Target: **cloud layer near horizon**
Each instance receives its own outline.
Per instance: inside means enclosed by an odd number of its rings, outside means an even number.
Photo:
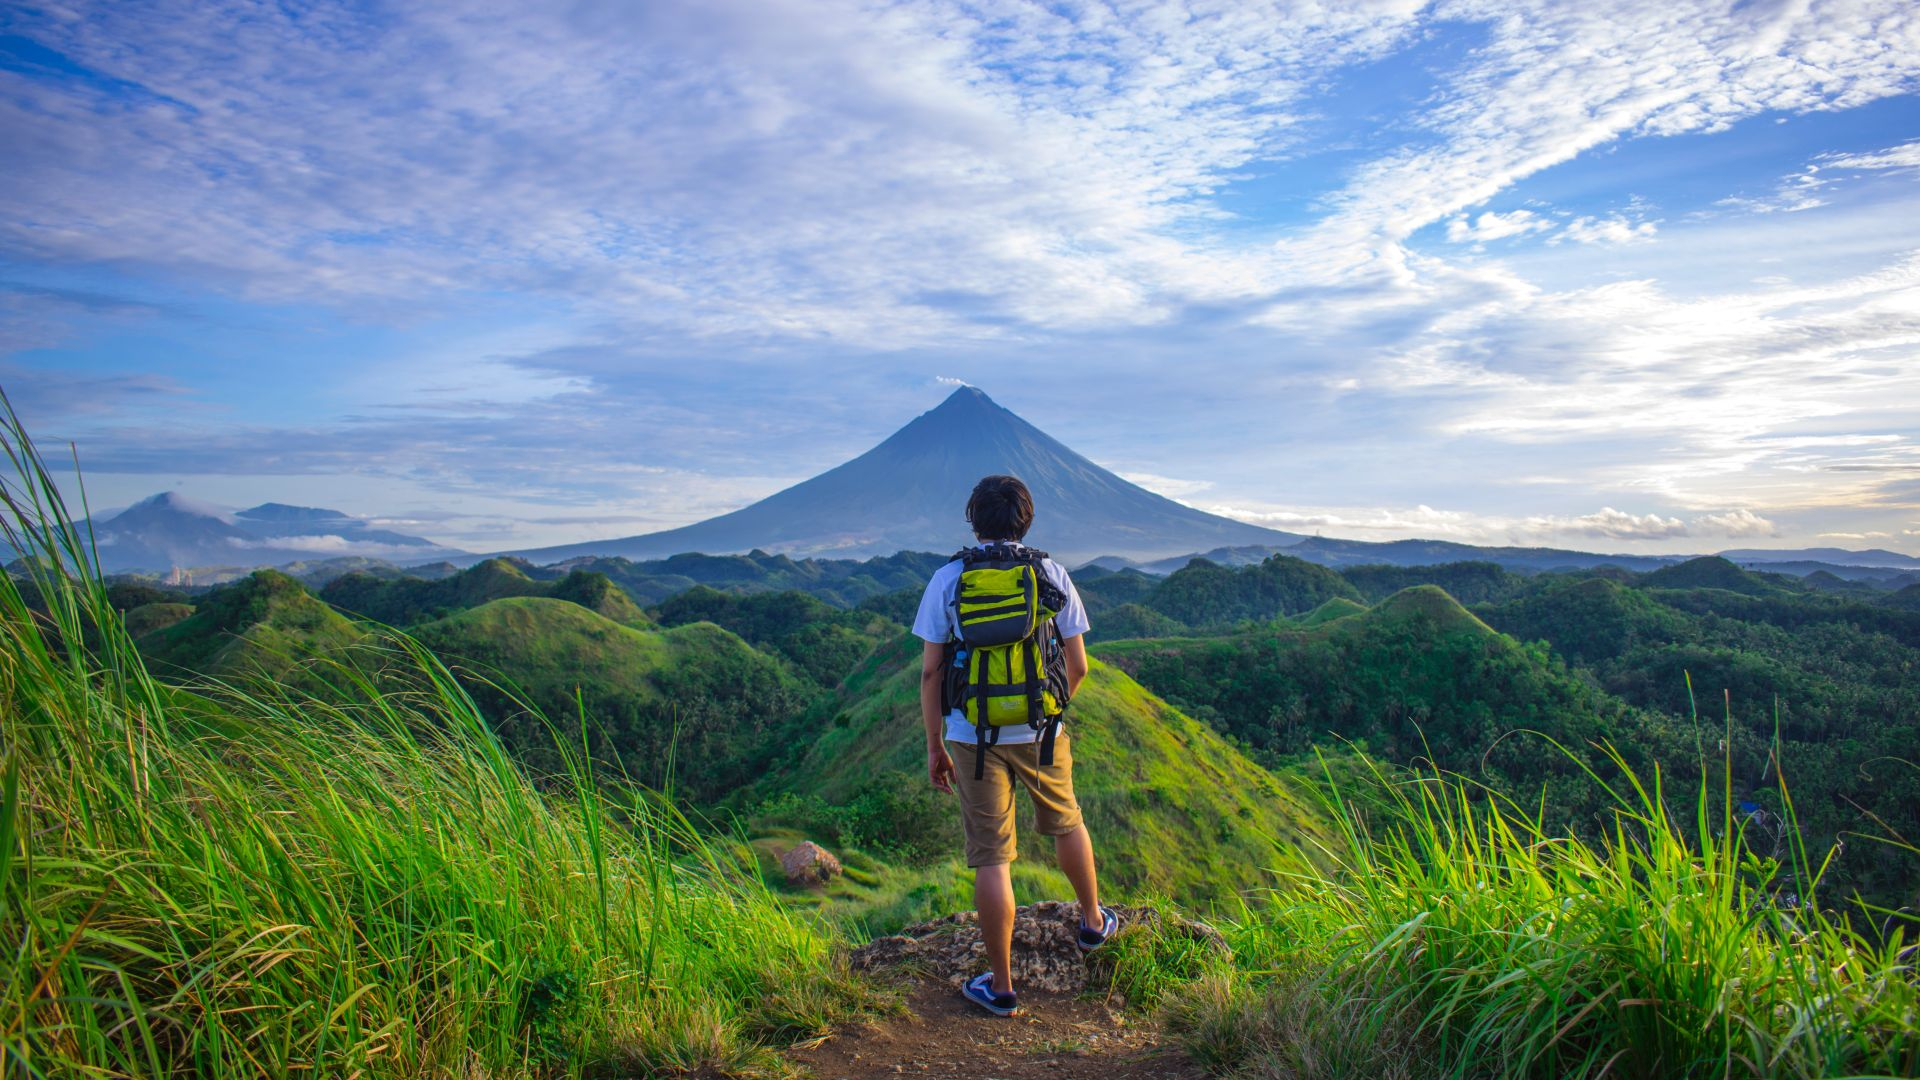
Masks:
[[[1424,5],[789,4],[600,4],[478,15],[459,5],[285,10],[154,1],[5,15],[13,56],[0,77],[0,131],[22,152],[0,181],[6,278],[0,379],[116,476],[363,477],[399,507],[478,505],[502,542],[581,538],[620,520],[664,527],[725,508],[845,459],[933,401],[936,376],[975,382],[1098,461],[1183,485],[1183,499],[1257,520],[1328,519],[1372,537],[1453,528],[1458,538],[1596,538],[1681,548],[1709,536],[1896,534],[1920,516],[1920,263],[1912,111],[1827,144],[1819,127],[1917,89],[1920,17],[1901,3]],[[1609,167],[1611,151],[1680,160],[1690,139],[1745,139],[1774,118],[1810,132],[1794,158],[1749,174],[1712,166]],[[144,356],[100,327],[159,328],[181,347]],[[351,335],[392,327],[372,349]]]

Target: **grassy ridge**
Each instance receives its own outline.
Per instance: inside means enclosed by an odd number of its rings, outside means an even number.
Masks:
[[[1643,788],[1616,757],[1614,826],[1601,844],[1575,840],[1472,783],[1441,773],[1372,778],[1368,811],[1349,801],[1330,809],[1342,832],[1330,873],[1306,869],[1277,887],[1272,901],[1222,926],[1235,952],[1231,964],[1197,959],[1164,943],[1138,937],[1124,943],[1115,978],[1135,995],[1162,1000],[1173,1029],[1202,1061],[1250,1080],[1410,1077],[1587,1078],[1607,1077],[1898,1077],[1920,1075],[1920,1014],[1911,917],[1891,917],[1872,935],[1816,905],[1804,890],[1819,870],[1796,848],[1783,865],[1748,845],[1747,825],[1726,810],[1732,777],[1723,772],[1717,794],[1700,788],[1685,821],[1676,819],[1657,780]]]
[[[628,1071],[752,1067],[766,1041],[819,1030],[863,1004],[863,989],[834,971],[828,939],[764,891],[743,848],[702,836],[668,806],[643,792],[618,798],[580,771],[540,791],[505,756],[452,676],[406,638],[393,638],[365,663],[312,667],[318,680],[342,689],[322,698],[258,683],[187,693],[152,679],[89,566],[84,539],[42,523],[70,520],[14,423],[3,442],[24,482],[5,487],[15,547],[32,551],[44,616],[31,612],[10,577],[0,584],[0,908],[0,1074],[11,1076],[507,1076],[567,1074],[611,1064]],[[410,686],[373,692],[362,671],[375,666],[386,680],[411,667]]]

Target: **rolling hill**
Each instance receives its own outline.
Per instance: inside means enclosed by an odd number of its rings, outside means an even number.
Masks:
[[[576,569],[559,580],[537,579],[528,573],[528,568],[510,559],[492,558],[449,576],[430,579],[350,573],[331,580],[320,592],[320,598],[338,609],[388,625],[403,627],[443,617],[499,599],[526,596],[550,597],[575,603],[624,625],[644,628],[650,622],[630,597],[603,574]]]
[[[366,631],[313,596],[299,582],[274,570],[261,570],[238,582],[211,591],[183,618],[176,604],[142,617],[141,621],[154,628],[137,639],[140,651],[157,670],[171,674],[189,673],[226,678],[258,675],[281,681],[293,680],[302,661],[352,645],[365,639]]]
[[[1594,803],[1573,762],[1561,758],[1537,738],[1501,738],[1520,728],[1543,732],[1576,749],[1592,740],[1630,736],[1635,757],[1655,751],[1641,718],[1623,703],[1552,663],[1544,647],[1527,647],[1493,630],[1437,586],[1419,586],[1402,591],[1363,611],[1346,598],[1331,599],[1296,625],[1281,623],[1219,636],[1096,643],[1094,651],[1105,662],[1128,671],[1145,686],[1265,753],[1283,758],[1349,742],[1390,763],[1429,759],[1442,768],[1507,781],[1537,796],[1544,782],[1572,818]]]
[[[963,387],[863,455],[737,511],[680,528],[638,536],[516,552],[540,563],[591,555],[655,558],[681,552],[729,553],[759,548],[774,552],[870,556],[905,551],[950,551],[972,540],[962,513],[967,496],[981,476],[1005,472],[1021,477],[1034,492],[1038,514],[1028,541],[1067,562],[1106,554],[1148,559],[1227,545],[1280,545],[1299,537],[1206,513],[1154,494],[1089,461],[972,387]]]
[[[634,781],[653,787],[669,786],[699,803],[717,799],[763,774],[773,756],[787,753],[788,723],[819,695],[817,690],[789,671],[781,660],[759,651],[724,629],[702,621],[659,631],[623,625],[575,603],[540,595],[497,599],[412,629],[413,636],[456,670],[502,738],[537,771],[559,771],[565,766],[555,747],[556,734],[518,705],[517,695],[537,707],[573,747],[578,745],[584,712],[589,746],[595,758],[618,766]]]

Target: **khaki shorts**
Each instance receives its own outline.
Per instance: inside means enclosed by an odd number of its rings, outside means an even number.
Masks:
[[[1066,731],[1057,732],[1053,765],[1042,769],[1038,764],[1040,742],[987,747],[983,779],[974,780],[975,744],[948,740],[947,747],[955,768],[955,787],[962,805],[967,863],[970,868],[1008,863],[1016,859],[1015,779],[1028,790],[1035,812],[1037,832],[1053,837],[1070,833],[1082,824],[1082,815],[1073,791],[1071,751]]]

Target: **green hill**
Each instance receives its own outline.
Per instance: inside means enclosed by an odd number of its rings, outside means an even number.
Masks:
[[[1636,753],[1650,749],[1630,708],[1552,663],[1544,647],[1524,646],[1496,632],[1436,586],[1420,586],[1399,592],[1372,608],[1302,627],[1283,624],[1218,637],[1119,642],[1095,646],[1099,657],[1130,672],[1145,686],[1261,751],[1284,757],[1351,742],[1388,761],[1401,764],[1428,757],[1443,768],[1517,782],[1536,794],[1545,782],[1571,814],[1593,801],[1572,791],[1583,786],[1573,763],[1547,751],[1537,739],[1501,739],[1518,728],[1542,731],[1577,749],[1592,740],[1633,734]]]
[[[548,597],[578,604],[624,625],[643,629],[651,623],[628,594],[603,574],[575,568],[558,580],[544,580],[560,572],[535,570],[519,560],[493,557],[460,572],[437,578],[380,576],[356,572],[334,578],[320,593],[321,598],[338,609],[392,626],[406,627],[444,617],[507,597]]]
[[[671,778],[681,793],[697,801],[715,800],[763,774],[773,755],[788,753],[789,723],[817,694],[780,664],[724,629],[702,622],[654,632],[622,625],[577,604],[542,596],[500,599],[415,628],[412,635],[461,672],[463,680],[504,740],[537,770],[555,771],[561,766],[551,733],[487,680],[509,684],[576,740],[576,690],[588,721],[593,756],[618,765],[635,781],[660,788]]]
[[[724,627],[749,642],[785,657],[812,681],[826,688],[836,685],[856,663],[884,641],[897,634],[901,626],[868,610],[843,610],[803,592],[793,591],[742,594],[721,592],[705,586],[697,586],[660,604],[655,611],[662,625],[675,626],[704,621]]]
[[[1096,614],[1090,613],[1091,625],[1087,638],[1089,642],[1130,638],[1166,637],[1191,633],[1185,625],[1159,612],[1138,603],[1125,603]]]
[[[343,648],[363,640],[366,632],[306,591],[300,583],[276,570],[260,570],[237,582],[208,592],[195,607],[191,615],[153,630],[137,639],[141,651],[159,672],[200,674],[225,678],[259,674],[281,680],[295,677],[295,669],[304,660]]]
[[[1322,818],[1306,794],[1254,764],[1210,728],[1180,713],[1117,669],[1096,661],[1065,722],[1074,755],[1076,792],[1099,849],[1103,877],[1121,891],[1162,893],[1192,905],[1272,883],[1270,869],[1294,853],[1275,853],[1274,840],[1289,846],[1324,837]],[[775,781],[779,787],[814,793],[831,802],[845,802],[878,785],[900,782],[925,786],[925,746],[918,705],[918,640],[906,637],[872,656],[849,678],[805,757]],[[1029,810],[1021,799],[1021,858],[1051,862],[1049,842],[1033,832]],[[955,767],[971,768],[971,760],[962,754]],[[933,809],[958,814],[949,803]]]
[[[1072,572],[1072,578],[1086,608],[1091,616],[1097,616],[1109,610],[1128,604],[1140,603],[1162,583],[1162,579],[1131,568],[1114,571],[1095,565],[1090,565]]]
[[[1196,629],[1225,627],[1248,621],[1265,621],[1278,616],[1307,612],[1330,598],[1363,599],[1355,587],[1333,570],[1289,556],[1275,555],[1256,565],[1230,568],[1197,558],[1167,577],[1142,601],[1145,605],[1185,625]]]
[[[1403,589],[1422,584],[1438,585],[1465,605],[1507,598],[1523,589],[1529,579],[1492,562],[1463,561],[1419,566],[1361,565],[1340,568],[1340,574],[1357,588],[1368,602],[1377,602]]]
[[[1694,559],[1645,574],[1637,582],[1645,588],[1672,589],[1693,589],[1710,588],[1756,596],[1767,595],[1783,591],[1781,587],[1768,581],[1760,575],[1743,570],[1728,560],[1717,556],[1708,556]]]
[[[1326,601],[1311,611],[1294,619],[1295,625],[1303,627],[1313,627],[1351,615],[1361,613],[1367,610],[1365,605],[1344,597],[1336,597]]]
[[[505,597],[545,595],[551,587],[530,577],[522,566],[503,558],[488,559],[458,573],[438,579],[412,577],[386,578],[364,573],[350,573],[332,580],[321,591],[320,598],[337,608],[387,625],[403,627],[437,618]]]
[[[1478,609],[1493,625],[1521,640],[1547,640],[1567,660],[1588,665],[1618,655],[1638,645],[1668,643],[1688,632],[1686,617],[1657,601],[1645,591],[1600,578],[1556,581],[1529,595]]]
[[[172,602],[158,602],[143,604],[125,611],[124,618],[128,634],[136,638],[173,625],[191,616],[195,610],[191,604]]]
[[[552,584],[547,594],[550,598],[576,604],[620,624],[639,629],[650,628],[654,623],[633,601],[629,595],[603,574],[575,569],[559,581]]]
[[[1489,623],[1519,638],[1546,642],[1608,693],[1659,715],[1663,732],[1688,732],[1695,711],[1718,732],[1731,725],[1730,759],[1742,794],[1766,807],[1782,808],[1774,763],[1784,764],[1797,815],[1812,849],[1822,854],[1833,839],[1849,830],[1871,835],[1920,833],[1920,772],[1906,765],[1920,741],[1920,665],[1913,660],[1920,641],[1920,614],[1842,596],[1768,589],[1758,594],[1733,588],[1727,565],[1698,567],[1700,588],[1630,588],[1605,580],[1543,581],[1528,595],[1476,609]],[[1894,848],[1854,845],[1837,855],[1828,877],[1843,892],[1855,886],[1895,905],[1912,901],[1915,860]],[[1685,779],[1698,771],[1683,743],[1663,758],[1671,777]]]
[[[565,561],[566,567],[605,574],[640,603],[653,605],[700,584],[724,591],[747,592],[798,590],[818,597],[838,607],[852,607],[865,599],[900,589],[922,587],[933,570],[948,560],[944,555],[908,551],[864,560],[801,558],[755,550],[743,555],[678,554],[663,559],[634,562],[622,557],[586,557]]]

